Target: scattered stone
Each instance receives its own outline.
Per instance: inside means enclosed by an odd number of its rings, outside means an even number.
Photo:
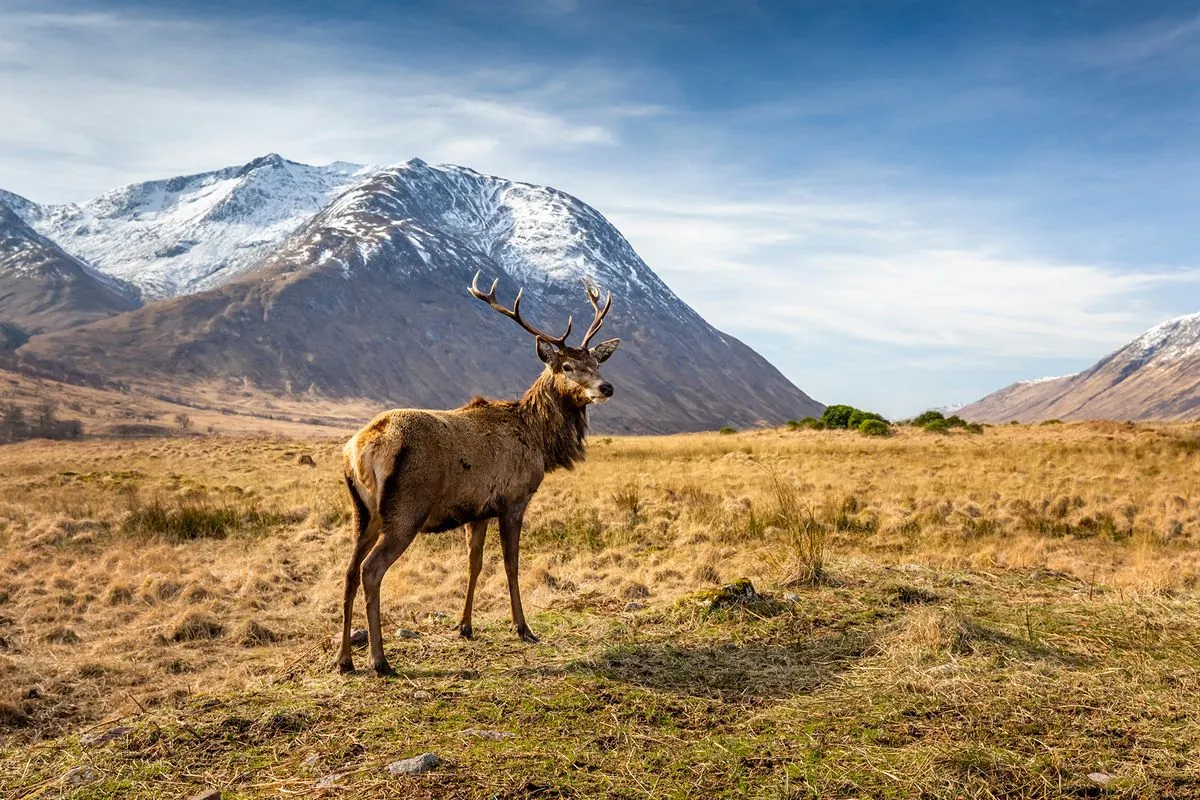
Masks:
[[[395,633],[396,638],[401,639],[415,639],[420,638],[420,634],[413,630],[405,628],[398,628]]]
[[[210,788],[201,790],[190,799],[192,800],[221,800],[222,794],[220,790]]]
[[[128,726],[117,726],[102,732],[87,733],[80,737],[80,744],[84,746],[97,746],[121,737],[131,730]]]
[[[784,593],[784,601],[792,603],[797,603],[801,600],[801,596],[796,593]]]
[[[412,698],[416,700],[428,700],[432,698],[432,693],[428,691],[424,690],[417,690],[413,692]]]
[[[508,739],[515,738],[515,734],[508,732],[492,730],[476,729],[471,728],[461,731],[460,735],[495,741],[499,741]]]
[[[764,602],[765,598],[757,592],[751,581],[746,578],[742,578],[717,588],[701,590],[681,598],[680,602],[693,603],[710,610],[758,604]]]
[[[81,786],[99,781],[101,777],[97,771],[89,766],[79,766],[71,769],[64,773],[62,780],[67,786]]]
[[[1111,782],[1114,777],[1104,772],[1093,772],[1088,775],[1088,778],[1100,786],[1104,786]]]
[[[353,629],[350,638],[351,647],[362,647],[368,644],[369,637],[367,629]],[[341,644],[341,634],[332,637],[330,641],[333,648],[338,649]]]
[[[315,787],[320,790],[337,788],[340,780],[345,777],[348,773],[332,773],[321,778],[316,782]]]
[[[311,455],[305,453],[298,456],[296,460],[297,465],[304,465],[312,467],[316,466],[315,462]]]
[[[627,602],[623,608],[623,612],[635,612],[643,609],[647,606],[644,602],[636,601]]]
[[[452,618],[444,612],[440,611],[433,611],[426,614],[425,621],[437,624],[449,622]]]
[[[425,773],[437,767],[442,762],[437,755],[430,753],[426,753],[421,755],[387,764],[386,771],[394,775],[413,775]]]

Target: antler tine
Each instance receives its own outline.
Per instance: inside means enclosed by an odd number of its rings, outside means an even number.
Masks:
[[[469,288],[470,293],[478,299],[485,302],[496,311],[518,323],[526,331],[550,343],[560,347],[565,347],[567,338],[572,330],[573,318],[569,316],[566,329],[561,336],[553,336],[533,326],[523,319],[520,313],[520,306],[523,294],[523,288],[519,290],[512,309],[506,308],[496,300],[495,293],[499,282],[498,278],[494,280],[492,285],[487,293],[482,292],[478,287],[477,281],[482,271],[477,271]]]
[[[586,348],[592,338],[601,328],[605,318],[611,309],[612,295],[611,290],[602,309],[598,303],[600,296],[599,290],[586,275],[582,280],[586,293],[594,311],[594,318],[586,333],[580,347]]]

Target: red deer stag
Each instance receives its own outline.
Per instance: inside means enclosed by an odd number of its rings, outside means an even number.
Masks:
[[[479,289],[477,272],[469,292],[535,336],[536,354],[546,368],[518,402],[477,398],[458,410],[393,410],[381,413],[344,446],[344,475],[353,506],[356,542],[345,576],[342,639],[337,666],[345,673],[353,669],[350,639],[354,599],[361,580],[366,605],[371,662],[378,675],[395,675],[385,658],[380,623],[380,586],[386,572],[420,532],[442,532],[467,525],[469,574],[464,611],[458,627],[462,636],[472,638],[472,606],[488,521],[497,517],[514,624],[521,640],[537,642],[523,615],[518,579],[519,542],[525,510],[547,472],[570,467],[584,456],[588,404],[603,403],[613,395],[613,387],[600,375],[599,367],[619,347],[619,338],[588,347],[611,308],[612,296],[601,307],[599,292],[586,279],[583,285],[595,314],[579,348],[567,346],[572,319],[561,336],[553,336],[526,322],[520,314],[521,291],[510,310],[496,300],[497,279],[486,294]]]

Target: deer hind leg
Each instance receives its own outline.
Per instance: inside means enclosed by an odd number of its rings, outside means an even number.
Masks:
[[[520,638],[526,642],[536,643],[538,638],[531,630],[525,620],[520,594],[518,569],[520,536],[525,508],[523,504],[519,508],[510,509],[500,516],[500,534],[505,568],[508,584],[513,623]]]
[[[415,510],[402,502],[403,491],[387,486],[393,481],[387,481],[381,499],[381,535],[378,542],[366,557],[362,567],[362,581],[366,603],[370,652],[373,670],[381,676],[391,676],[397,674],[389,665],[384,654],[380,618],[380,587],[384,576],[393,563],[402,555],[420,531],[428,515],[428,509]]]
[[[474,595],[478,577],[482,567],[483,549],[488,522],[485,520],[472,523],[467,527],[467,538],[469,554],[469,578],[464,609],[458,629],[462,637],[469,639],[473,638],[472,616]]]
[[[353,671],[353,661],[350,642],[352,626],[354,599],[359,587],[362,561],[371,549],[378,537],[379,526],[372,526],[370,512],[355,487],[351,478],[347,476],[346,481],[352,502],[352,514],[356,536],[354,550],[347,568],[345,577],[343,601],[343,626],[341,642],[337,664],[340,671],[345,673]]]

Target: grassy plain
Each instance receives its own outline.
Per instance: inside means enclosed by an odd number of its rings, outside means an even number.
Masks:
[[[421,537],[388,575],[382,600],[389,653],[400,679],[333,671],[342,574],[351,538],[335,439],[218,436],[16,444],[0,448],[0,798],[186,797],[209,786],[227,798],[288,796],[490,798],[545,797],[1200,797],[1200,426],[1083,423],[936,434],[907,429],[885,439],[831,431],[769,431],[645,438],[593,438],[586,464],[548,479],[530,511],[522,546],[523,590],[539,645],[522,645],[510,631],[499,547],[489,538],[472,643],[453,635],[465,581],[465,551],[459,533]],[[424,776],[395,776],[384,765],[427,751],[443,762]],[[719,586],[745,576],[762,598],[721,608]]]

